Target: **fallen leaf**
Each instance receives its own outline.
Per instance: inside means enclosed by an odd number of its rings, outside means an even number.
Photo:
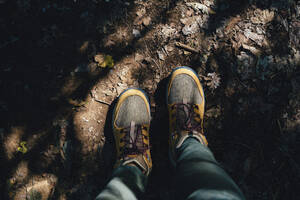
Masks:
[[[23,153],[23,154],[27,153],[28,150],[26,146],[27,142],[26,141],[22,141],[20,144],[20,145],[17,149],[17,151]]]
[[[173,37],[177,34],[177,30],[176,29],[171,27],[172,26],[166,25],[164,27],[163,25],[161,32],[163,37],[167,38],[169,37]]]
[[[186,3],[186,5],[192,8],[196,11],[200,11],[205,14],[215,14],[215,13],[212,9],[205,5],[200,3]]]
[[[254,15],[256,15],[250,18],[252,19],[250,19],[252,23],[257,24],[265,24],[273,20],[274,19],[274,15],[275,15],[274,11],[270,11],[266,9],[266,10],[257,9],[254,11]]]
[[[114,61],[112,57],[113,56],[107,55],[99,54],[94,57],[95,62],[97,62],[99,67],[105,68],[107,67],[112,68],[114,65]]]
[[[186,12],[186,16],[190,17],[190,15],[191,17],[194,13],[193,9],[188,9]]]
[[[260,34],[255,33],[248,29],[245,29],[244,33],[245,37],[250,39],[255,42],[259,45],[262,46],[262,42],[264,41],[264,36],[262,35],[258,35]]]
[[[31,186],[27,185],[26,190],[26,195],[25,199],[40,199],[42,200],[47,199],[51,199],[51,197],[53,193],[53,189],[55,186],[55,182],[53,183],[50,181],[46,179],[45,180],[37,181],[30,180]]]
[[[137,17],[134,21],[134,23],[133,21],[134,25],[141,25],[143,23],[143,19],[141,17]]]
[[[179,20],[185,25],[182,30],[182,31],[184,35],[187,35],[197,33],[200,29],[201,28],[205,28],[205,20],[200,16],[195,16],[193,17],[189,17],[181,19]]]
[[[104,46],[106,47],[110,47],[114,45],[115,45],[115,41],[109,39],[105,41]]]
[[[81,54],[82,53],[85,53],[88,48],[89,44],[89,41],[85,41],[81,46],[79,50]]]
[[[164,47],[165,51],[170,52],[172,52],[174,49],[174,47],[169,45],[165,45]]]
[[[142,21],[144,26],[148,26],[149,25],[151,21],[151,17],[145,17],[145,19],[144,17]]]
[[[203,0],[203,4],[209,7],[213,6],[214,5],[214,1],[208,0]]]
[[[207,86],[211,87],[209,88],[213,90],[219,87],[220,85],[221,77],[220,79],[219,75],[214,72],[212,73],[208,73],[207,77],[210,78],[211,81],[207,83]]]
[[[191,55],[192,53],[188,51],[183,50],[183,54],[186,55]]]
[[[254,47],[252,46],[248,46],[250,45],[243,44],[242,47],[247,50],[248,50],[253,54],[259,57],[260,56],[262,52]]]
[[[94,57],[95,62],[97,62],[99,64],[104,62],[104,57],[105,59],[104,55],[100,54],[96,55]]]
[[[205,112],[205,116],[210,118],[211,117],[217,118],[221,115],[221,111],[219,107],[214,107],[209,109]]]
[[[142,54],[136,53],[135,56],[135,60],[136,62],[140,62],[144,60],[144,56]]]
[[[196,33],[199,31],[199,26],[197,22],[194,22],[194,23],[187,25],[184,27],[183,27],[182,31],[184,35],[188,35]]]
[[[229,22],[224,30],[224,32],[228,32],[229,31],[241,20],[240,16],[235,17],[231,18]]]
[[[157,52],[159,59],[164,61],[165,60],[165,56],[163,52],[161,51],[157,51]]]
[[[138,17],[142,17],[146,12],[146,9],[144,8],[141,9],[136,12],[136,14]]]
[[[103,68],[107,67],[112,68],[114,65],[114,61],[112,57],[112,56],[107,55],[107,57],[106,55],[104,61],[100,66]]]

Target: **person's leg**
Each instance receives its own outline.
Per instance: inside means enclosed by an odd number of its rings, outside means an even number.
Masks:
[[[138,168],[134,166],[121,166],[116,169],[115,170],[110,180],[105,188],[96,198],[96,200],[135,200],[144,193],[146,185],[147,180],[147,176],[143,174],[141,170]]]
[[[174,70],[171,75],[168,86],[167,97],[169,116],[170,140],[169,138],[170,155],[170,159],[176,170],[175,181],[175,198],[177,199],[244,199],[243,194],[234,182],[220,166],[216,161],[212,153],[208,148],[206,139],[203,132],[203,123],[205,102],[203,89],[199,80],[196,74],[191,68],[183,67]]]
[[[141,196],[145,190],[147,178],[152,168],[152,162],[150,152],[149,136],[150,120],[150,106],[147,98],[143,91],[136,89],[129,89],[121,94],[115,107],[113,115],[113,129],[116,146],[117,160],[115,165],[116,169],[114,171],[111,179],[104,190],[96,197],[96,200],[134,200]]]
[[[188,137],[183,143],[176,151],[176,176],[175,180],[176,184],[175,187],[176,187],[175,191],[178,191],[176,195],[180,200],[185,198],[190,200],[199,199],[244,199],[243,195],[238,187],[234,182],[228,175],[219,165],[215,159],[212,153],[205,144],[203,144],[193,137]]]

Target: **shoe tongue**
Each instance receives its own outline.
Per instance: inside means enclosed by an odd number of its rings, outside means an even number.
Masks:
[[[141,155],[129,155],[124,162],[123,165],[125,165],[133,163],[138,167],[141,168],[142,172],[147,174],[149,170],[148,171],[148,166],[143,157],[143,154],[139,154]],[[137,129],[135,121],[131,121],[130,125],[130,129],[129,134],[131,142],[132,141],[136,141],[137,137]],[[133,148],[133,143],[129,143],[128,147],[131,148]],[[141,144],[136,143],[137,147]]]
[[[176,119],[178,126],[179,127],[181,128],[185,126],[186,121],[188,117],[188,107],[183,105],[181,106],[177,109],[177,121]],[[187,105],[187,100],[185,97],[182,102],[183,104]]]
[[[125,147],[130,150],[131,154],[130,152],[129,155],[135,155],[139,153],[137,152],[144,151],[144,144],[142,134],[142,125],[136,124],[136,122],[135,121],[131,121],[130,124],[130,126],[125,129],[126,133],[124,138],[125,142]]]
[[[187,103],[188,103],[186,98],[183,98],[183,104],[187,105]],[[188,109],[185,105],[184,107],[184,111],[187,115],[188,113]]]
[[[135,122],[133,121],[131,121],[130,126],[130,137],[132,141],[135,141],[136,139],[135,124]],[[131,148],[134,146],[130,143],[129,147]]]

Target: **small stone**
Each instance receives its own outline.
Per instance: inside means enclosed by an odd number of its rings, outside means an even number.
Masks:
[[[140,31],[136,29],[133,29],[132,34],[133,32],[134,37],[140,37],[141,35]]]

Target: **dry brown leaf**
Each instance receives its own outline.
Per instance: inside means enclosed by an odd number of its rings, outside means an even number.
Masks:
[[[83,43],[79,49],[80,53],[85,53],[88,48],[89,44],[89,41],[87,41],[83,42]]]
[[[151,17],[147,16],[149,17],[144,17],[142,20],[142,22],[144,26],[148,26],[151,22]]]
[[[210,118],[211,117],[217,118],[218,117],[221,115],[221,109],[218,107],[214,107],[209,109],[205,112],[205,116]]]
[[[104,61],[104,57],[105,59],[104,55],[100,54],[96,55],[94,57],[95,62],[99,63],[103,63]]]
[[[139,17],[141,17],[146,14],[146,9],[144,8],[142,8],[136,12],[136,15]]]
[[[140,25],[144,22],[143,21],[142,17],[139,17],[135,18],[135,19],[133,23],[135,24],[133,25]]]
[[[104,44],[105,47],[110,47],[115,45],[115,42],[113,40],[109,39],[105,41]]]
[[[251,22],[255,24],[265,24],[273,20],[274,19],[274,15],[275,15],[274,11],[265,10],[257,9],[254,12],[255,17],[251,17]]]
[[[135,60],[136,62],[140,62],[144,60],[144,56],[142,54],[136,53],[135,56]]]
[[[186,12],[186,16],[189,17],[190,17],[194,14],[194,10],[192,9],[188,9]]]
[[[164,47],[165,51],[170,52],[172,52],[174,49],[174,47],[169,45],[165,45]]]
[[[240,16],[235,16],[237,17],[232,17],[227,25],[224,30],[225,33],[232,29],[241,19]]]
[[[198,11],[200,11],[205,14],[215,14],[215,13],[212,9],[205,5],[197,2],[193,2],[191,3],[186,3],[186,5],[192,8],[197,12]]]
[[[242,47],[247,50],[248,50],[253,54],[258,57],[260,56],[262,52],[258,49],[252,46],[251,46],[244,44],[243,43]]]
[[[164,61],[165,60],[165,56],[163,52],[161,51],[157,51],[158,56],[160,60]]]

